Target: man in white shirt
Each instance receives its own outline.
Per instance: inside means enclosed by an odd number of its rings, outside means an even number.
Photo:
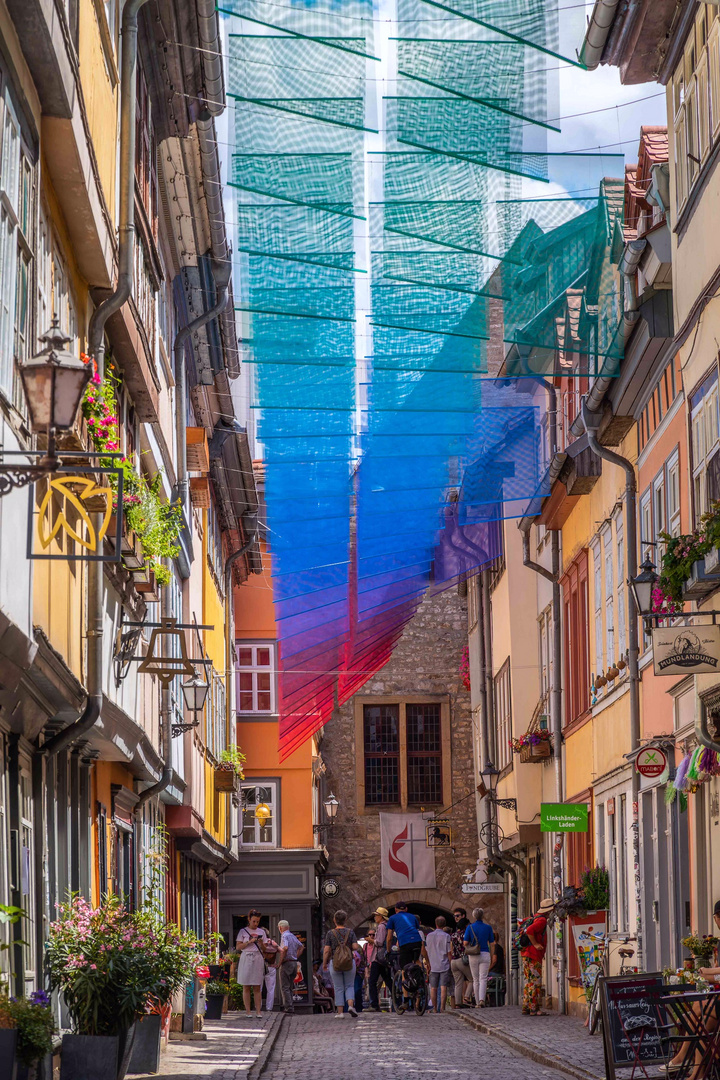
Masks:
[[[440,986],[440,1012],[444,1011],[446,1002],[448,988],[452,985],[451,969],[450,965],[452,956],[451,939],[446,929],[446,919],[442,916],[438,916],[435,921],[436,929],[427,935],[422,950],[422,955],[429,965],[430,971],[430,992],[433,1009],[438,1012],[437,991]]]

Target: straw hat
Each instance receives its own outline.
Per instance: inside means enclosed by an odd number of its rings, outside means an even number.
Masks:
[[[382,918],[387,919],[389,915],[389,910],[383,907],[378,907],[371,915],[380,915]]]
[[[550,898],[544,898],[541,902],[538,909],[538,913],[542,913],[554,909],[556,903]]]

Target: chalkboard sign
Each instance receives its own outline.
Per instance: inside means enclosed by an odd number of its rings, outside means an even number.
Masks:
[[[599,990],[602,1010],[606,1074],[608,1080],[614,1080],[616,1069],[637,1067],[638,1062],[666,1061],[666,1049],[663,1045],[658,1027],[658,1015],[653,994],[663,987],[663,973],[644,973],[629,976],[601,977]]]

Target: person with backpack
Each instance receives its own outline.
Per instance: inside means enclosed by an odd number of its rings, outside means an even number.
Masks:
[[[379,1003],[378,986],[381,979],[391,994],[391,978],[387,961],[387,949],[386,944],[388,909],[379,906],[373,913],[373,917],[375,924],[375,950],[370,963],[368,992],[370,1001],[370,1011],[377,1012],[381,1011]]]
[[[526,1015],[540,1016],[548,1014],[541,1012],[542,965],[547,945],[547,917],[555,907],[551,898],[544,898],[531,922],[521,929],[518,940],[523,964],[523,990],[522,1013]]]
[[[455,921],[455,929],[451,936],[452,957],[451,962],[451,971],[454,981],[454,1007],[459,1009],[467,1007],[465,999],[466,988],[469,995],[472,984],[472,977],[469,965],[469,958],[465,954],[464,932],[469,925],[465,909],[456,904],[453,914]]]
[[[492,927],[483,920],[484,912],[482,908],[475,908],[473,912],[473,922],[467,926],[464,934],[465,952],[468,957],[473,980],[473,984],[476,1006],[480,1008],[484,1007],[487,990],[488,974],[494,950],[494,935]]]
[[[340,909],[334,916],[334,929],[328,932],[325,939],[323,955],[323,969],[328,970],[328,964],[333,980],[336,1009],[336,1017],[342,1017],[345,1003],[351,1016],[357,1017],[354,995],[355,974],[356,970],[355,954],[359,952],[359,945],[354,931],[344,925],[348,914]]]
[[[421,953],[423,941],[420,931],[420,921],[418,916],[408,912],[406,902],[400,900],[395,903],[395,912],[387,922],[387,935],[386,942],[388,951],[392,947],[393,933],[397,938],[398,942],[399,964],[402,968],[411,963],[419,961]]]

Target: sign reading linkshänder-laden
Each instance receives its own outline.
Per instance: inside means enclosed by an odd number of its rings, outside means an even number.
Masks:
[[[653,628],[652,633],[654,671],[656,675],[685,675],[699,673],[714,673],[720,671],[720,625],[696,625],[687,627]]]
[[[541,832],[588,832],[588,805],[584,803],[572,804],[542,803],[541,808]]]

